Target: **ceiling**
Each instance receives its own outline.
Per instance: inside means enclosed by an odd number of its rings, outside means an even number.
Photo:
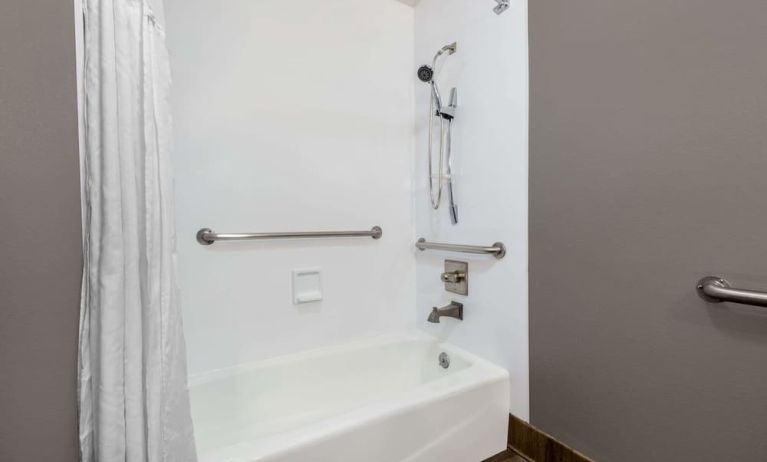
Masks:
[[[396,0],[398,1],[405,4],[412,6],[414,6],[421,0]]]

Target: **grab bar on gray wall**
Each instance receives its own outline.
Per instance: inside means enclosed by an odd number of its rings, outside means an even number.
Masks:
[[[701,298],[711,303],[729,302],[762,307],[767,307],[767,292],[732,288],[728,281],[719,277],[708,276],[700,280],[697,284],[696,289]]]
[[[429,249],[436,250],[443,250],[463,253],[482,254],[489,254],[494,256],[498,259],[502,259],[506,253],[506,248],[504,244],[500,242],[497,242],[489,246],[466,245],[431,242],[427,242],[424,238],[419,238],[415,246],[422,251]]]
[[[251,233],[217,233],[207,228],[200,229],[196,235],[198,243],[202,245],[210,245],[217,241],[254,240],[297,239],[325,238],[348,237],[370,237],[374,239],[380,239],[383,233],[382,228],[378,226],[374,226],[370,231],[322,231],[300,232]]]

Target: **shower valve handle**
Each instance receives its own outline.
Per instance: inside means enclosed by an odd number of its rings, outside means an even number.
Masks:
[[[464,281],[466,278],[466,273],[459,271],[455,271],[451,272],[443,272],[441,275],[441,281],[448,283],[458,283]]]

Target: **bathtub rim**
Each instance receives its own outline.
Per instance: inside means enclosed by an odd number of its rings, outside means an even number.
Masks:
[[[346,342],[280,355],[274,357],[256,360],[190,375],[187,382],[190,390],[196,387],[233,377],[250,372],[275,366],[289,364],[333,355],[356,350],[386,346],[401,343],[432,342],[447,351],[460,356],[470,363],[469,369],[475,365],[499,370],[509,375],[507,370],[488,360],[467,351],[445,340],[420,330],[395,332],[354,339]]]

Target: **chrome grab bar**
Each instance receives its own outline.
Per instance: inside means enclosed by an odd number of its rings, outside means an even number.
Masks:
[[[494,256],[498,259],[502,259],[506,254],[506,248],[504,244],[500,242],[497,242],[489,246],[464,245],[432,242],[427,242],[425,238],[420,238],[416,243],[416,247],[422,251],[429,249],[434,250],[443,250],[463,253],[480,254],[489,254]]]
[[[370,231],[328,231],[265,233],[217,233],[207,228],[200,229],[196,236],[198,243],[202,245],[210,245],[217,241],[254,240],[297,239],[325,238],[346,237],[370,237],[374,239],[380,239],[383,233],[382,228],[378,226],[374,226]]]
[[[762,307],[767,307],[767,293],[765,292],[732,288],[728,281],[719,277],[708,276],[700,280],[696,286],[699,296],[705,300],[712,303],[729,302]]]

